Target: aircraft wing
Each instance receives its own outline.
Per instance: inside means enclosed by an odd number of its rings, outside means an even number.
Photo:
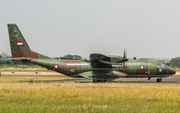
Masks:
[[[110,57],[97,53],[92,53],[94,54],[90,54],[90,59],[92,68],[112,68],[111,59]],[[110,63],[105,63],[108,62]],[[103,61],[105,62],[102,62]]]
[[[121,72],[113,71],[111,59],[112,58],[101,54],[96,53],[94,54],[90,54],[90,58],[92,69],[92,78],[95,79],[104,79],[106,80],[112,78],[122,77],[126,76],[125,74]]]
[[[110,58],[107,56],[100,54],[91,54],[90,57],[91,64],[92,70],[92,78],[104,79],[108,79],[109,78],[109,74],[113,74],[112,70],[113,72],[112,65],[110,64],[106,64],[99,61],[101,60],[105,61],[110,62]]]

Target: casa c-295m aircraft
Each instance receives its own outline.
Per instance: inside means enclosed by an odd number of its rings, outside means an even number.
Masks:
[[[71,77],[82,77],[86,78],[91,79],[95,82],[102,82],[111,81],[118,78],[136,78],[141,77],[148,78],[148,80],[152,77],[157,77],[157,82],[161,82],[163,78],[171,76],[175,74],[175,70],[170,67],[157,60],[128,60],[127,57],[127,53],[125,50],[123,57],[119,56],[108,56],[97,53],[90,54],[90,59],[89,61],[85,60],[57,60],[41,54],[33,51],[31,50],[16,24],[8,24],[9,38],[11,49],[12,58],[11,60],[13,61],[30,62],[55,71]]]

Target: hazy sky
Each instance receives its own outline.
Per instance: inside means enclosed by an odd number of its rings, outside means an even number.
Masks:
[[[0,52],[8,52],[10,55],[9,35],[8,34],[7,23],[12,23],[17,24],[22,33],[32,50],[51,57],[58,56],[62,56],[66,54],[75,54],[80,55],[83,57],[89,57],[90,53],[101,53],[107,55],[118,55],[122,56],[124,48],[127,48],[128,53],[128,57],[151,57],[158,58],[156,57],[167,58],[180,56],[180,0],[0,0]]]

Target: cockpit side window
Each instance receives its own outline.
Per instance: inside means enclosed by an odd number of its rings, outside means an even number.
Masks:
[[[168,66],[164,63],[163,64],[164,66]]]

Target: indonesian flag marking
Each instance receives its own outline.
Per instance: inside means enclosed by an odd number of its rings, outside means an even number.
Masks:
[[[22,45],[22,41],[17,41],[17,45]]]
[[[54,68],[57,69],[58,67],[57,63],[55,66],[54,64]]]

